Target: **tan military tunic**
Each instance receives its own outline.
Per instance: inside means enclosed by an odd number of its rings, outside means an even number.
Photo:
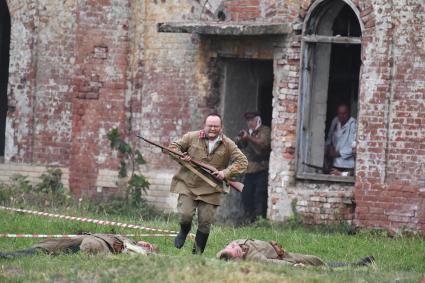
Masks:
[[[180,139],[170,144],[170,148],[174,149],[180,152],[186,152],[194,159],[208,164],[213,166],[219,170],[223,170],[226,179],[230,179],[242,173],[246,170],[248,163],[247,159],[232,140],[223,135],[221,141],[218,142],[212,152],[208,154],[208,140],[200,136],[200,131],[194,131],[186,134]],[[182,194],[189,196],[196,200],[200,200],[209,204],[220,205],[220,192],[193,173],[188,169],[182,166],[172,180],[171,187],[171,192]]]
[[[81,237],[74,238],[54,239],[48,239],[41,242],[32,247],[35,248],[40,249],[49,254],[57,254],[71,252],[75,252],[79,250],[90,254],[109,253],[118,253],[122,252],[124,240],[129,241],[134,244],[137,244],[134,241],[117,235],[107,234],[93,234],[91,235],[81,235]]]
[[[253,142],[247,141],[242,140],[238,142],[238,145],[246,156],[249,162],[248,167],[245,173],[248,174],[263,171],[268,169],[269,159],[271,148],[271,131],[269,127],[262,125],[250,135],[260,140],[260,144],[254,144]]]
[[[259,261],[271,262],[275,263],[291,265],[296,264],[301,264],[315,266],[323,266],[327,265],[317,256],[307,255],[292,253],[285,251],[281,258],[277,253],[275,249],[269,242],[260,240],[251,240],[241,239],[235,241],[245,249],[248,249],[244,259]],[[220,251],[217,255],[218,259],[220,256]]]

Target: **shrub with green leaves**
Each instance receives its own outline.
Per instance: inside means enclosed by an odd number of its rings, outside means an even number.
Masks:
[[[24,203],[26,199],[25,195],[31,192],[33,188],[26,176],[19,174],[12,175],[7,183],[0,183],[0,203],[8,205],[12,205],[17,203],[19,204]]]
[[[111,148],[119,151],[121,160],[120,161],[118,176],[123,179],[128,178],[128,181],[124,183],[126,183],[126,200],[131,204],[135,206],[139,206],[142,201],[142,193],[145,193],[148,188],[149,188],[150,184],[144,175],[137,173],[139,166],[145,164],[145,160],[144,160],[140,151],[136,149],[129,143],[122,138],[121,138],[117,128],[113,128],[108,134],[108,139],[109,139]]]
[[[67,205],[72,201],[70,196],[65,191],[61,180],[62,172],[59,168],[50,168],[38,178],[42,181],[33,186],[24,174],[14,174],[7,183],[0,183],[0,203],[8,205],[36,205],[44,207],[51,207]]]

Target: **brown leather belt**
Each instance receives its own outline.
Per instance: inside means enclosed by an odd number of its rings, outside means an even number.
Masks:
[[[283,259],[283,257],[285,253],[285,252],[281,245],[275,241],[274,240],[270,240],[272,241],[269,241],[270,245],[273,247],[277,254],[279,259]]]

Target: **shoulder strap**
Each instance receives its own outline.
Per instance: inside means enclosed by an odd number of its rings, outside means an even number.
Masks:
[[[102,240],[105,244],[106,243],[107,246],[111,253],[117,253],[117,252],[111,244],[106,240],[98,235],[93,234],[89,235],[92,236]]]

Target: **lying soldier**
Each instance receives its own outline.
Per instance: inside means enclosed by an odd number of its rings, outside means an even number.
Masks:
[[[296,266],[305,266],[303,265],[318,266],[336,267],[347,266],[366,266],[374,263],[374,256],[369,256],[364,258],[356,262],[351,263],[335,262],[325,263],[323,260],[316,256],[291,253],[284,250],[277,242],[273,241],[268,242],[260,240],[252,240],[240,239],[231,242],[224,249],[217,253],[217,258],[226,260],[235,259],[261,261]]]
[[[103,254],[134,253],[144,255],[153,254],[157,252],[157,248],[152,244],[142,241],[137,242],[120,235],[108,234],[84,234],[79,237],[71,238],[47,239],[35,245],[28,249],[5,253],[0,252],[0,258],[15,258],[16,256],[27,255],[33,255],[42,252],[48,254],[55,255],[63,253],[74,253],[81,251],[90,254]]]

